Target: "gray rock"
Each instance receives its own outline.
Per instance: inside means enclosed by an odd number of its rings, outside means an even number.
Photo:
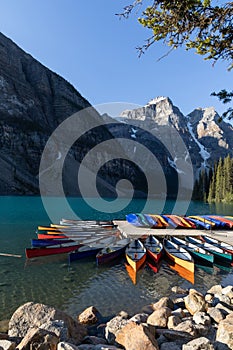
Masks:
[[[178,308],[178,309],[172,311],[172,315],[175,316],[179,317],[181,319],[184,317],[186,317],[186,315],[182,308]]]
[[[0,349],[3,350],[15,350],[16,346],[17,345],[13,342],[8,340],[0,340]]]
[[[174,306],[174,305],[173,301],[169,298],[168,297],[164,297],[162,298],[157,302],[153,304],[152,305],[153,309],[156,310],[161,308],[162,307],[166,307],[172,310],[173,310]]]
[[[210,317],[217,323],[218,323],[223,320],[226,316],[226,312],[225,311],[220,309],[221,308],[217,308],[211,307],[212,308],[208,308],[207,312]]]
[[[167,307],[160,307],[160,308],[156,310],[150,315],[149,316],[147,320],[147,323],[153,326],[160,327],[167,327],[167,322],[170,315],[171,317],[171,310]]]
[[[166,342],[162,344],[160,348],[160,350],[181,350],[182,348],[182,347],[174,342]]]
[[[86,327],[80,324],[64,312],[49,306],[42,304],[30,302],[21,306],[15,311],[10,320],[9,324],[9,328],[8,335],[11,337],[24,337],[27,333],[30,328],[33,327],[39,328],[42,325],[48,322],[53,321],[60,320],[64,321],[64,327],[68,329],[69,335],[75,345],[76,344],[80,343],[87,334]]]
[[[89,325],[94,324],[98,322],[98,317],[100,314],[97,309],[93,306],[90,306],[81,313],[78,317],[78,322],[82,324],[86,324]]]
[[[128,320],[123,318],[120,316],[116,316],[108,322],[107,322],[105,330],[105,337],[109,344],[115,344],[115,340],[117,332],[129,322]]]
[[[211,287],[207,292],[209,294],[213,294],[213,295],[217,294],[221,294],[222,293],[222,289],[223,289],[221,285],[215,285]]]
[[[186,320],[188,321],[183,321],[177,325],[174,329],[174,330],[182,332],[185,332],[193,336],[196,336],[197,334],[197,333],[194,322],[190,320]]]
[[[196,324],[209,325],[211,324],[211,320],[210,317],[203,312],[197,312],[193,315],[193,319]]]
[[[189,294],[189,295],[184,298],[185,304],[186,309],[193,315],[197,312],[201,311],[205,311],[206,305],[206,303],[203,295],[194,289],[190,289]]]
[[[81,349],[79,347],[69,343],[65,342],[59,342],[57,346],[57,350],[77,350]]]
[[[231,314],[227,315],[225,319],[221,321],[220,322],[218,326],[216,337],[216,341],[225,344],[231,349],[233,349],[233,311]]]
[[[141,314],[137,314],[133,316],[133,317],[128,320],[131,321],[132,321],[138,324],[142,323],[146,323],[148,318],[148,314],[142,313]]]
[[[229,307],[229,305],[227,306],[222,303],[218,303],[215,307],[217,309],[219,309],[226,314],[226,315],[231,313],[232,311]]]
[[[117,332],[116,337],[116,342],[121,345],[127,350],[159,350],[159,347],[154,335],[152,335],[149,329],[146,325],[140,324],[139,325],[134,323],[135,322],[130,322],[125,326],[123,327]]]
[[[179,324],[182,322],[180,317],[174,315],[170,315],[172,316],[169,316],[167,324],[167,328],[169,329],[173,329]]]
[[[223,295],[227,295],[227,296],[233,292],[233,286],[231,285],[229,285],[224,288],[222,288],[222,293]]]
[[[69,338],[69,333],[68,329],[65,325],[65,322],[62,320],[48,320],[47,322],[42,324],[39,328],[55,334],[59,339],[61,341],[67,341]]]
[[[182,350],[214,350],[214,346],[213,345],[208,339],[204,337],[199,337],[201,338],[198,338],[189,342],[188,343],[183,345]]]

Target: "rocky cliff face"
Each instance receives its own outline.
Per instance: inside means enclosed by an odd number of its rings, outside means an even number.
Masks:
[[[0,33],[0,166],[1,170],[0,179],[0,194],[38,194],[38,178],[40,159],[45,144],[49,136],[56,126],[72,114],[90,105],[71,85],[59,76],[42,65],[22,50],[10,40]]]

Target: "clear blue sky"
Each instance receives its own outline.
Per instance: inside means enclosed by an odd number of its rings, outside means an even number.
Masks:
[[[114,14],[121,12],[123,7],[129,4],[132,0],[34,0],[0,0],[0,31],[46,66],[62,76],[74,85],[77,90],[94,105],[111,102],[126,102],[144,105],[151,99],[159,95],[169,96],[174,104],[178,106],[183,113],[187,114],[197,107],[214,106],[220,114],[225,108],[214,97],[210,97],[211,91],[218,91],[223,88],[232,89],[232,73],[226,71],[226,63],[220,62],[213,67],[210,61],[205,61],[193,52],[187,52],[183,49],[179,49],[157,63],[157,59],[167,52],[167,48],[161,44],[157,44],[139,59],[135,48],[143,43],[150,36],[149,32],[138,24],[136,19],[137,15],[127,20],[121,20]]]

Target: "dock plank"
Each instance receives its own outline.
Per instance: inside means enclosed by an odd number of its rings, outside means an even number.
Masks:
[[[183,229],[176,229],[168,228],[162,229],[164,228],[155,229],[139,227],[134,226],[126,221],[120,220],[114,220],[114,224],[118,225],[119,230],[124,237],[128,237],[133,239],[142,237],[144,235],[148,235],[152,234],[156,236],[196,236],[205,235],[222,241],[233,245],[233,230],[229,231],[225,230],[217,230]]]

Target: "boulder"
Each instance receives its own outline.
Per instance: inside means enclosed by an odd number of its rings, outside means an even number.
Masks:
[[[42,329],[54,334],[59,338],[59,341],[66,341],[70,338],[69,335],[68,329],[65,325],[63,320],[48,320],[48,321],[40,326],[40,329]]]
[[[32,349],[37,350],[41,349],[46,350],[56,350],[57,348],[57,344],[59,343],[59,339],[55,334],[45,330],[34,327],[35,328],[30,328],[20,343],[17,347],[17,350],[25,350]]]
[[[218,308],[210,307],[212,308],[208,308],[207,312],[210,317],[217,323],[218,323],[224,319],[225,319],[226,315],[226,312],[223,312],[225,311]]]
[[[188,294],[188,290],[186,289],[184,289],[178,286],[173,286],[171,289],[172,292],[176,294],[186,295]]]
[[[160,309],[162,307],[166,307],[171,309],[172,311],[174,307],[173,301],[170,298],[166,297],[162,297],[159,301],[153,304],[152,303],[152,308],[155,310]]]
[[[219,302],[223,303],[224,305],[224,303],[228,305],[229,305],[230,309],[232,307],[231,304],[231,300],[227,295],[219,294],[215,294],[214,299],[214,303],[217,304]]]
[[[182,308],[178,308],[178,309],[172,311],[172,315],[175,316],[176,316],[182,319],[182,318],[186,316],[186,314],[183,310]]]
[[[107,344],[107,341],[103,338],[98,337],[94,336],[86,336],[83,341],[83,343],[88,344],[96,345],[101,344]]]
[[[194,289],[190,289],[189,294],[189,295],[184,298],[185,306],[188,311],[193,315],[197,312],[200,311],[205,311],[206,307],[206,304],[204,296],[200,293]]]
[[[186,341],[191,340],[195,337],[194,336],[184,331],[185,332],[178,330],[160,329],[156,329],[156,334],[159,335],[159,338],[164,337],[169,340],[173,340],[172,341],[176,340],[181,341]]]
[[[98,317],[99,313],[97,309],[93,306],[90,306],[81,313],[78,317],[78,322],[82,324],[88,324],[86,325],[94,324],[98,322]]]
[[[132,321],[138,324],[142,323],[146,323],[148,318],[148,314],[144,313],[140,313],[142,314],[137,314],[130,318],[129,321]]]
[[[50,306],[38,303],[28,302],[17,309],[12,316],[10,320],[9,325],[8,335],[11,337],[23,337],[28,333],[29,328],[33,327],[38,328],[49,321],[53,321],[60,320],[64,321],[64,325],[68,330],[68,334],[74,344],[78,344],[82,342],[83,338],[87,335],[86,327],[80,324],[71,317],[64,312],[60,310],[54,308]]]
[[[225,315],[232,313],[232,311],[229,307],[222,303],[218,303],[215,307],[216,309],[220,309],[221,311],[225,313]]]
[[[115,341],[116,333],[129,322],[128,320],[123,318],[120,316],[116,316],[108,322],[107,322],[105,330],[105,337],[107,340],[109,344],[115,344]]]
[[[182,350],[214,350],[214,346],[213,345],[210,341],[210,340],[204,337],[199,337],[201,338],[198,338],[189,342],[188,343],[183,345]]]
[[[215,295],[216,294],[220,294],[222,293],[222,289],[223,289],[221,285],[215,285],[211,287],[207,292],[207,293]]]
[[[169,316],[167,324],[167,328],[170,329],[174,329],[178,324],[182,322],[180,317],[174,315],[170,315],[172,316]]]
[[[194,322],[190,320],[185,320],[187,321],[184,321],[180,323],[175,327],[174,326],[174,330],[181,332],[185,332],[193,336],[196,336],[197,334],[197,333]]]
[[[233,287],[232,285],[228,285],[228,286],[222,289],[222,294],[228,296],[231,300],[233,297]]]
[[[233,349],[233,313],[227,315],[225,319],[221,321],[220,322],[218,326],[216,337],[216,341],[221,342],[224,344],[225,344],[231,349]]]
[[[214,299],[214,295],[213,294],[209,294],[209,293],[205,295],[205,300],[208,304],[212,305],[210,304],[213,304]]]
[[[0,340],[0,349],[3,350],[15,350],[16,346],[17,345],[13,342],[8,340]]]
[[[193,320],[196,324],[209,325],[211,324],[211,320],[209,315],[208,315],[204,312],[196,312],[193,316]]]
[[[141,324],[137,324],[133,322],[129,322],[126,326],[124,326],[121,330],[117,332],[116,337],[116,342],[122,345],[125,349],[126,350],[159,350],[159,348],[156,340],[145,325]]]
[[[147,320],[147,323],[153,326],[160,327],[167,327],[168,317],[171,316],[171,309],[167,307],[162,307],[156,310],[150,315],[149,316]]]
[[[182,349],[181,345],[179,345],[174,342],[166,342],[161,345],[160,350],[180,350]]]

